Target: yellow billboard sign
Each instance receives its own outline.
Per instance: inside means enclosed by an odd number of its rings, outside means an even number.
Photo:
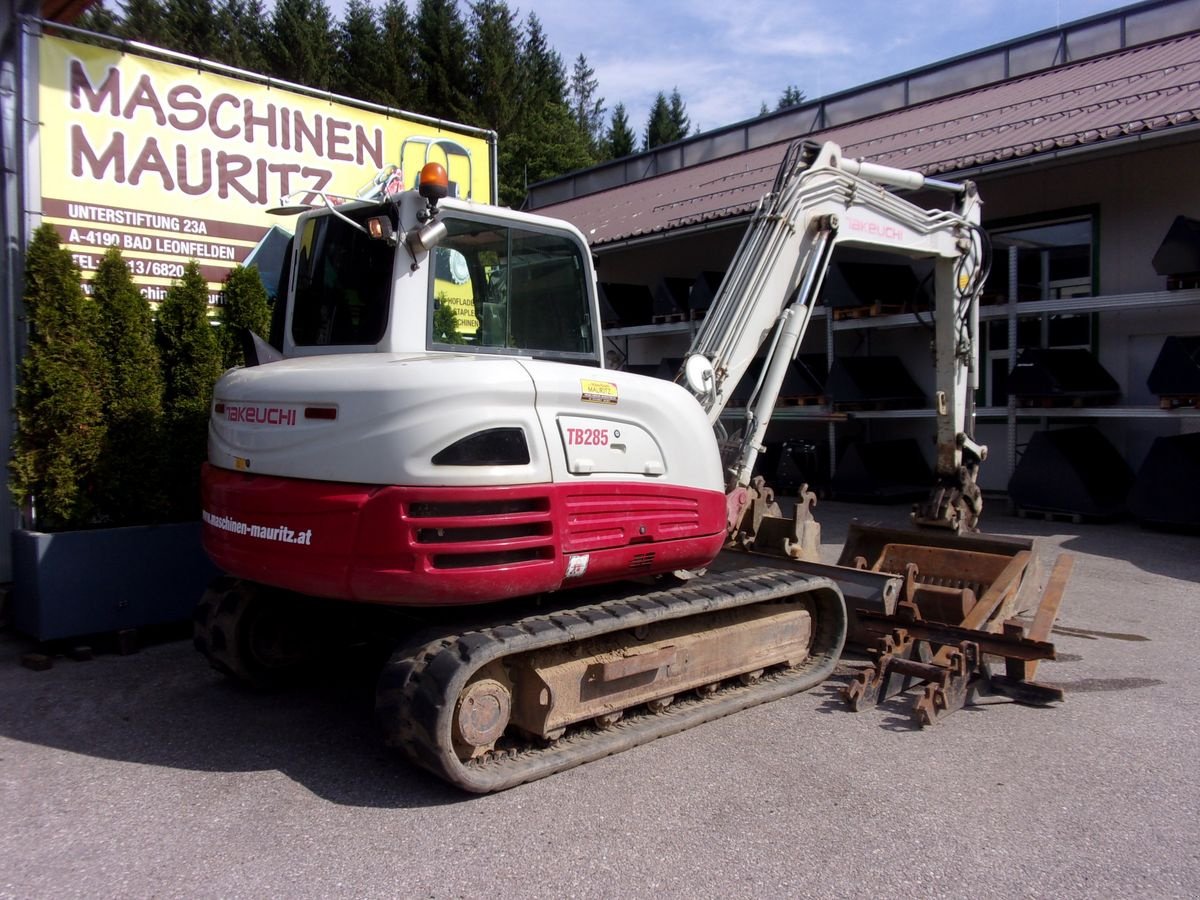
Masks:
[[[425,161],[445,164],[457,196],[486,202],[492,197],[492,148],[481,131],[447,128],[205,70],[44,35],[39,41],[39,135],[42,214],[57,230],[88,279],[107,247],[119,246],[145,296],[156,302],[190,259],[198,260],[214,298],[229,270],[247,259],[274,224],[290,230],[292,220],[267,213],[288,194],[320,192],[353,197],[388,166],[398,166],[401,180],[411,188]]]

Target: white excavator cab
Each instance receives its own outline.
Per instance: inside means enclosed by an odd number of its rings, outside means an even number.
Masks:
[[[352,201],[307,212],[299,219],[283,284],[280,327],[271,339],[284,358],[347,353],[462,353],[525,356],[601,366],[593,270],[586,242],[576,229],[564,222],[448,199],[434,207],[412,191],[375,201]]]

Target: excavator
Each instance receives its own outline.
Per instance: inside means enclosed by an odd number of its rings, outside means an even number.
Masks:
[[[980,291],[988,264],[977,189],[843,156],[837,145],[801,141],[789,147],[674,382],[606,367],[592,258],[585,237],[568,222],[450,197],[444,168],[426,164],[413,190],[383,190],[363,200],[319,196],[299,216],[268,341],[248,334],[245,365],[228,371],[215,386],[203,483],[203,546],[222,572],[196,607],[195,643],[213,667],[240,682],[266,686],[364,639],[385,648],[375,706],[385,740],[417,765],[470,792],[506,789],[824,682],[835,669],[848,638],[875,644],[876,666],[847,689],[850,705],[865,705],[919,679],[928,685],[923,719],[930,722],[964,702],[989,653],[1006,657],[1008,674],[991,679],[1028,703],[1060,698],[1031,680],[1036,663],[1054,648],[1006,620],[1030,578],[1031,545],[975,535],[982,507],[976,472],[987,451],[972,437]],[[798,351],[836,246],[882,251],[933,265],[938,480],[912,517],[933,534],[863,528],[853,533],[836,567],[818,562],[819,532],[803,496],[789,520],[754,469],[788,364]],[[763,362],[737,435],[726,433],[730,397],[758,356]],[[918,207],[895,189],[943,195],[946,209]]]

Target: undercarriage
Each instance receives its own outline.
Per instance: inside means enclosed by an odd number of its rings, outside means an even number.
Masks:
[[[832,675],[848,645],[871,661],[842,691],[849,709],[863,710],[917,688],[912,717],[920,726],[934,725],[979,693],[1002,694],[1021,704],[1043,705],[1063,699],[1061,692],[1033,682],[1039,660],[1055,657],[1049,637],[1069,572],[1070,557],[1062,556],[1039,599],[1030,541],[902,530],[852,524],[838,566],[807,561],[794,540],[779,540],[783,556],[749,549],[723,552],[708,571],[687,579],[646,579],[480,607],[429,610],[392,608],[314,598],[227,577],[217,578],[196,611],[195,643],[213,667],[238,682],[262,688],[277,686],[356,645],[372,648],[377,671],[376,716],[385,741],[413,763],[468,792],[487,793],[535,780],[820,684]],[[1027,628],[1014,616],[1033,609],[1033,623]]]

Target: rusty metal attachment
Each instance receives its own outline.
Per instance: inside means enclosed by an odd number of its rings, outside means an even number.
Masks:
[[[1044,705],[1064,699],[1061,690],[1034,682],[1039,661],[1055,657],[1055,647],[1048,641],[1074,560],[1068,555],[1060,556],[1040,597],[1032,625],[1027,629],[1013,618],[1034,580],[1032,542],[995,538],[946,535],[932,538],[903,531],[852,525],[842,561],[852,560],[858,569],[903,576],[903,584],[894,610],[858,609],[851,618],[851,641],[868,648],[874,664],[857,675],[843,692],[848,705],[857,712],[920,686],[923,690],[911,709],[915,721],[923,726],[932,726],[979,694],[1002,694],[1022,704]],[[1003,661],[1004,674],[993,674],[989,660]]]
[[[783,518],[776,505],[775,510],[756,517],[754,521],[753,550],[777,554],[793,560],[820,562],[821,529],[812,512],[817,502],[816,494],[808,490],[808,484],[802,484],[799,489],[792,518]]]
[[[761,524],[765,518],[779,519],[782,515],[781,510],[775,498],[775,493],[762,476],[755,476],[748,487],[737,488],[727,496],[727,513],[729,526],[730,546],[741,549],[750,549],[754,546]]]

